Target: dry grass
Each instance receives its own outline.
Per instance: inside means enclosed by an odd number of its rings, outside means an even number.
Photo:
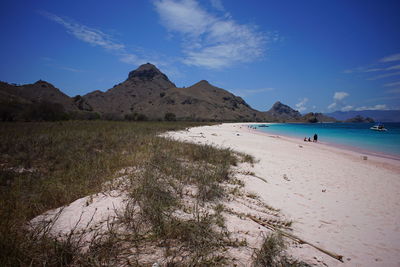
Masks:
[[[285,241],[281,235],[277,234],[270,234],[264,238],[264,241],[260,249],[255,250],[253,256],[253,262],[252,267],[263,267],[267,266],[272,267],[310,267],[307,263],[297,261],[288,256],[285,251],[287,245]]]
[[[34,123],[0,123],[0,218],[0,266],[25,266],[29,265],[56,266],[97,266],[126,264],[134,266],[142,264],[143,247],[163,247],[161,256],[172,266],[184,262],[192,266],[207,265],[219,265],[227,260],[222,255],[223,248],[232,244],[226,231],[218,200],[226,195],[222,184],[230,179],[230,166],[252,158],[236,154],[229,150],[183,143],[158,137],[159,133],[170,130],[180,130],[198,124],[190,123],[78,121],[74,122]],[[88,245],[80,242],[86,233],[76,233],[73,229],[67,237],[55,238],[50,233],[50,225],[41,225],[28,231],[26,224],[31,219],[47,210],[67,204],[81,197],[101,191],[104,183],[117,177],[116,172],[127,167],[134,167],[142,171],[129,175],[129,200],[125,212],[119,216],[118,221],[110,223],[107,231],[94,234]],[[184,201],[187,188],[195,188],[195,193]],[[185,210],[188,218],[182,218],[174,214],[179,210]],[[212,214],[207,211],[214,208]]]
[[[242,162],[255,163],[254,158],[248,155],[235,153],[228,149],[217,149],[211,146],[183,143],[159,137],[160,133],[172,130],[180,130],[200,124],[184,122],[116,122],[94,121],[70,121],[49,123],[0,123],[0,219],[0,266],[145,266],[157,261],[167,266],[210,266],[233,265],[224,253],[229,247],[246,246],[245,240],[232,240],[226,228],[223,213],[225,208],[219,202],[231,193],[227,184],[237,187],[238,193],[244,182],[233,177],[230,166],[235,166]],[[68,235],[56,237],[51,234],[51,224],[39,224],[29,230],[26,223],[45,211],[65,205],[79,198],[104,190],[104,185],[122,175],[117,173],[126,167],[137,170],[128,174],[124,184],[125,193],[129,196],[125,209],[119,213],[117,218],[107,222],[107,230],[91,232],[90,239],[86,241],[90,228],[80,233],[73,228]],[[263,262],[266,258],[280,256],[270,246],[283,249],[279,242],[266,241],[254,262]]]
[[[163,147],[163,139],[156,136],[160,133],[169,130],[179,130],[187,127],[199,125],[194,123],[175,123],[149,122],[143,123],[88,121],[74,121],[76,122],[32,123],[0,123],[0,219],[0,266],[7,266],[44,265],[55,266],[45,259],[59,260],[60,264],[71,257],[50,255],[66,252],[74,247],[70,244],[63,245],[57,241],[53,250],[46,247],[48,237],[32,236],[24,230],[27,222],[31,219],[47,210],[64,205],[84,196],[101,190],[101,186],[104,182],[115,178],[116,171],[129,166],[142,166],[152,158],[154,146]],[[67,249],[60,251],[60,246]]]

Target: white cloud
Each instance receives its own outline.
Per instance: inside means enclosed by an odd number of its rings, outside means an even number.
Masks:
[[[181,35],[184,58],[182,62],[188,65],[217,69],[231,66],[237,63],[250,62],[257,60],[263,57],[265,49],[265,45],[268,40],[273,41],[277,36],[269,39],[267,35],[260,32],[253,26],[238,23],[229,17],[220,18],[208,12],[200,6],[198,2],[194,0],[158,0],[153,3],[161,19],[162,25],[166,27],[168,31],[177,33]],[[218,1],[214,1],[214,5],[218,5]]]
[[[213,23],[216,19],[201,8],[197,2],[193,0],[183,0],[179,1],[171,0],[161,0],[154,2],[156,9],[159,14],[163,24],[168,30],[196,36],[203,34],[207,29],[209,25]]]
[[[121,62],[138,65],[150,61],[145,59],[141,58],[134,54],[128,53],[124,44],[122,44],[116,41],[109,35],[105,33],[100,30],[92,28],[86,26],[75,22],[68,18],[63,18],[54,14],[48,13],[50,12],[41,11],[40,14],[49,19],[63,26],[67,31],[70,34],[76,38],[91,45],[100,47],[118,56]]]
[[[328,106],[328,109],[332,109],[336,107],[338,105],[334,102],[332,103]]]
[[[348,96],[350,95],[346,92],[335,92],[334,95],[333,99],[335,100],[333,101],[340,101],[347,97]]]
[[[400,86],[400,81],[395,82],[389,83],[388,83],[383,86],[387,87]]]
[[[353,109],[354,107],[350,105],[347,105],[343,107],[342,106],[341,111],[349,111]]]
[[[346,106],[344,102],[344,99],[350,95],[346,92],[335,92],[333,96],[333,103],[331,103],[328,107],[328,109],[332,109],[336,108],[337,109],[341,109],[350,107],[351,106]]]
[[[386,110],[388,109],[386,105],[384,104],[378,104],[374,106],[365,106],[359,107],[355,109],[356,111],[367,110]]]
[[[398,54],[393,54],[385,57],[380,60],[380,62],[387,62],[400,61],[400,53],[396,53]]]
[[[300,102],[294,105],[297,107],[297,108],[299,112],[305,111],[308,108],[305,106],[309,99],[305,97],[305,98],[300,99]]]

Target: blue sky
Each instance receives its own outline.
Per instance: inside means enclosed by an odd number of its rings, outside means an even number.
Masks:
[[[147,62],[155,63],[178,87],[189,86],[204,79],[217,86],[241,96],[253,107],[260,110],[268,110],[277,99],[303,112],[327,112],[337,110],[372,109],[400,109],[400,1],[379,0],[302,0],[283,1],[251,0],[132,0],[102,1],[98,0],[70,1],[41,0],[33,1],[3,0],[0,15],[1,40],[0,45],[0,80],[19,84],[35,82],[40,79],[48,81],[69,95],[85,94],[94,90],[105,90],[126,79],[128,72]]]

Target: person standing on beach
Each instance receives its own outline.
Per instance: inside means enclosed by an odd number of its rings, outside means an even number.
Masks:
[[[313,142],[317,142],[318,138],[318,135],[316,134],[314,134],[313,138]]]

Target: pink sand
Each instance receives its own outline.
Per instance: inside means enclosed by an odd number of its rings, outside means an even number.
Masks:
[[[268,183],[247,175],[246,190],[257,193],[265,202],[276,208],[281,209],[285,216],[294,220],[294,234],[325,249],[344,256],[344,264],[304,244],[301,249],[293,249],[294,256],[305,259],[315,259],[329,266],[400,266],[400,161],[369,155],[366,161],[363,154],[317,143],[309,143],[286,137],[269,135],[251,130],[244,123],[240,124],[225,124],[192,128],[187,131],[168,133],[169,136],[179,140],[230,148],[253,155],[259,162],[255,164],[252,170],[256,175],[265,179]],[[248,229],[254,232],[258,229]]]

